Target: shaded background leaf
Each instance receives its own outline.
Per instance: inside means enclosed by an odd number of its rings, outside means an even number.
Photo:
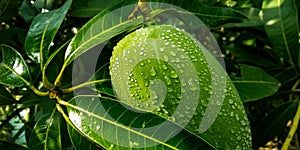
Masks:
[[[281,84],[275,79],[271,76],[269,75],[263,70],[257,67],[246,65],[241,64],[240,66],[241,70],[241,78],[235,78],[234,77],[233,82],[239,93],[243,102],[248,102],[254,100],[258,100],[274,94],[276,93]]]
[[[5,88],[6,87],[4,87],[0,85],[0,106],[2,105],[6,105],[18,103],[16,102],[19,102],[15,100]]]
[[[16,150],[27,150],[27,148],[17,144],[6,141],[0,140],[0,145],[1,149],[6,149],[9,150],[7,149]]]
[[[91,96],[77,96],[68,102],[76,106],[81,106],[78,108],[86,110],[85,112],[80,111],[77,109],[72,107],[68,107],[69,115],[70,119],[77,128],[86,136],[91,140],[99,144],[107,149],[127,149],[130,147],[134,149],[142,149],[146,147],[150,149],[158,149],[167,148],[167,149],[176,147],[180,149],[213,149],[207,142],[191,134],[172,123],[154,114],[148,113],[138,113],[127,109],[124,105],[112,100],[109,100],[90,95]],[[173,135],[176,130],[183,130],[170,140],[163,141],[163,139]],[[150,128],[156,125],[160,126],[149,130],[143,128]],[[159,124],[165,121],[165,125],[159,125]],[[161,139],[154,139],[162,135]],[[69,130],[74,131],[70,127]]]
[[[262,121],[258,123],[258,125],[253,130],[253,140],[254,148],[266,143],[277,135],[281,133],[287,126],[286,126],[289,120],[291,120],[296,112],[298,104],[298,102],[288,102],[281,105],[274,110],[269,114],[260,120]]]

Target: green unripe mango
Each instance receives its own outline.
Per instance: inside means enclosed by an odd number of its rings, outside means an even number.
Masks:
[[[227,75],[224,69],[205,47],[200,44],[194,37],[188,33],[175,27],[167,25],[156,25],[136,30],[125,37],[115,46],[110,62],[110,71],[112,83],[119,100],[137,110],[152,112],[172,121],[182,127],[205,140],[216,148],[235,148],[247,149],[251,148],[251,141],[249,124],[245,112],[238,94],[232,82]],[[222,141],[222,143],[215,142]]]

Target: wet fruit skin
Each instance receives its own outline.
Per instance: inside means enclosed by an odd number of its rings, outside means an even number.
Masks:
[[[173,121],[189,130],[210,142],[220,138],[225,143],[213,143],[215,148],[234,147],[238,146],[248,150],[251,145],[251,141],[249,123],[247,118],[238,115],[242,114],[246,116],[243,108],[240,99],[231,81],[222,67],[199,42],[186,32],[168,25],[155,25],[145,28],[139,29],[123,38],[115,47],[110,62],[110,71],[112,83],[116,94],[121,101],[138,110],[153,112],[168,119]],[[212,97],[216,98],[215,105],[220,105],[221,111],[214,124],[224,124],[224,127],[212,125],[209,131],[202,134],[198,132],[201,121],[205,115],[205,111]],[[242,130],[236,129],[235,133],[242,136],[237,139],[230,139],[232,133],[224,131],[220,128],[229,128],[241,122],[245,124]],[[182,110],[191,110],[195,108],[195,111],[178,112],[177,107],[185,108]],[[233,121],[228,121],[228,116],[234,116]],[[227,111],[224,107],[231,107],[232,111]],[[218,99],[224,99],[224,101],[218,101]],[[247,134],[247,136],[243,136],[243,132]],[[187,120],[188,124],[183,124]],[[191,118],[186,117],[191,115]]]

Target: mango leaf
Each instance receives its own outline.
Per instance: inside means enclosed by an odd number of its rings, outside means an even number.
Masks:
[[[65,17],[66,13],[67,13],[72,2],[72,0],[68,0],[61,8],[45,13],[40,14],[35,17],[29,29],[27,36],[25,40],[25,49],[27,54],[34,62],[43,64],[45,62],[42,60],[46,60],[49,52],[51,42],[52,42],[59,28]]]
[[[86,18],[93,17],[99,13],[100,12],[112,6],[117,4],[118,3],[122,2],[122,4],[124,0],[115,0],[105,1],[99,2],[99,0],[77,0],[73,2],[73,7],[70,14],[73,17],[82,17]]]
[[[169,149],[215,149],[204,141],[204,140],[197,137],[182,129],[176,125],[154,114],[148,113],[138,113],[127,109],[122,105],[116,101],[105,99],[90,95],[91,96],[80,96],[73,98],[68,102],[73,105],[67,106],[70,119],[77,128],[89,139],[107,149],[126,149],[130,148],[135,149],[147,148],[148,149],[162,149],[166,148]],[[169,140],[165,140],[170,136],[175,136]],[[173,134],[177,131],[183,130],[175,135]],[[165,124],[160,125],[163,121]],[[151,127],[155,127],[152,130]]]
[[[228,23],[224,25],[223,26],[227,28],[236,27],[251,27],[262,26],[264,24],[262,20],[261,20],[259,16],[260,10],[261,9],[251,7],[249,8],[238,8],[234,9],[236,10],[240,13],[247,17],[248,18],[243,19],[243,22],[239,23]]]
[[[19,101],[16,101],[6,89],[2,86],[0,86],[0,107],[1,105],[5,105],[14,104],[18,102]]]
[[[259,68],[247,65],[240,65],[242,78],[234,78],[233,82],[239,93],[243,102],[247,102],[255,100],[258,100],[267,97],[276,93],[278,89],[281,85],[278,81],[271,76],[269,75],[263,70]]]
[[[28,149],[20,145],[6,141],[2,140],[0,140],[0,145],[1,149],[5,149],[8,150],[8,149],[15,150],[26,150]]]
[[[30,24],[36,15],[38,13],[36,8],[31,4],[30,5],[30,1],[23,1],[20,7],[19,6],[19,10],[21,14],[21,15],[26,23],[29,24]]]
[[[107,79],[105,80],[110,80],[109,69],[109,63],[108,63],[104,65],[99,68],[95,73],[89,80],[89,81],[98,80],[102,80]],[[97,92],[101,94],[102,93],[112,96],[114,96],[114,92],[112,87],[112,83],[109,81],[105,81],[107,82],[100,82],[95,84],[95,87],[94,87]]]
[[[134,9],[135,5],[130,5],[125,7],[124,7],[107,14],[108,10],[104,11],[100,13],[83,26],[70,43],[67,49],[65,56],[65,66],[69,65],[73,60],[85,52],[89,50],[95,46],[106,41],[115,36],[133,27],[137,27],[143,23],[143,18],[140,16],[133,20],[128,20],[128,16],[131,12]]]
[[[61,150],[62,148],[60,131],[61,117],[55,107],[52,112],[41,117],[38,122],[37,122],[29,139],[28,146],[29,149],[45,149],[43,150],[52,149]]]
[[[298,13],[295,4],[295,0],[264,0],[262,8],[263,18],[262,18],[265,24],[265,29],[268,37],[272,45],[275,52],[281,57],[282,57],[292,65],[295,66],[295,63],[298,63],[299,49],[299,38],[298,34],[299,32]]]
[[[51,100],[47,97],[43,97],[39,96],[32,92],[28,92],[30,93],[24,95],[19,101],[21,104],[22,102],[23,107],[29,107],[39,104],[40,104],[44,102],[49,101]]]
[[[14,86],[19,87],[29,83],[30,81],[31,83],[31,78],[29,73],[28,68],[26,63],[22,57],[14,48],[4,45],[0,45],[0,47],[2,54],[2,61],[0,64],[0,83],[9,86]]]
[[[253,135],[253,142],[255,147],[257,147],[261,146],[271,140],[276,136],[280,134],[285,128],[288,121],[293,118],[293,117],[296,112],[298,104],[297,102],[288,102],[283,104],[274,110],[266,116],[260,120],[263,120],[254,128]]]
[[[248,18],[238,11],[233,9],[234,8],[221,7],[207,6],[204,6],[197,8],[197,10],[191,9],[193,10],[189,10],[192,12],[204,22],[207,26],[212,27],[217,27],[227,23],[242,23],[242,22]]]
[[[82,149],[87,150],[98,150],[99,148],[99,147],[95,145],[96,144],[90,141],[85,137],[79,133],[73,128],[71,128],[73,127],[69,125],[67,126],[68,128],[69,136],[72,142],[74,148],[80,150]]]

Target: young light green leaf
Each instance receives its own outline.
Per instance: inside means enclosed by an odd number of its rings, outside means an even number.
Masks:
[[[41,117],[39,121],[37,122],[29,139],[28,146],[29,149],[34,150],[38,150],[36,149],[43,150],[41,149],[46,150],[51,149],[60,150],[62,149],[61,140],[60,129],[61,121],[61,117],[60,115],[55,108],[50,114],[47,114]]]
[[[265,28],[266,32],[275,52],[281,57],[282,57],[291,64],[295,69],[295,63],[298,63],[299,47],[299,34],[298,36],[299,31],[298,14],[297,9],[295,4],[295,0],[264,0],[262,8],[263,9],[262,14],[262,18],[265,24]]]
[[[287,122],[291,119],[292,119],[294,115],[296,112],[298,104],[297,102],[289,102],[281,105],[266,116],[262,118],[258,125],[254,128],[253,134],[253,142],[255,147],[258,147],[266,143],[282,132],[286,126]]]
[[[239,92],[239,94],[243,102],[247,102],[255,100],[258,100],[267,97],[276,93],[278,89],[281,85],[280,82],[275,79],[271,76],[269,75],[263,70],[257,67],[246,65],[240,65],[242,78],[236,78],[232,81]]]
[[[18,102],[19,101],[16,101],[6,89],[2,86],[0,86],[0,107],[1,105],[5,105],[14,104]]]
[[[0,45],[0,49],[2,54],[2,61],[0,64],[0,84],[3,84],[9,86],[14,86],[19,87],[28,84],[30,84],[31,80],[31,79],[26,62],[24,60],[20,54],[13,48],[5,45]]]
[[[139,149],[143,148],[152,149],[195,149],[215,149],[204,140],[188,132],[169,121],[166,120],[154,114],[148,113],[139,113],[126,109],[129,107],[119,103],[117,101],[105,99],[90,95],[91,96],[81,96],[75,97],[68,102],[72,105],[67,106],[69,114],[69,117],[73,124],[79,129],[81,133],[89,139],[107,149]],[[166,140],[169,136],[174,136],[173,138]]]
[[[72,2],[72,0],[68,0],[61,8],[45,13],[42,13],[36,16],[33,21],[29,29],[25,42],[25,48],[26,52],[28,55],[34,62],[43,64],[45,62],[42,60],[47,60],[48,53],[50,48],[50,45],[54,38],[59,28],[65,17],[66,13],[67,13]]]

